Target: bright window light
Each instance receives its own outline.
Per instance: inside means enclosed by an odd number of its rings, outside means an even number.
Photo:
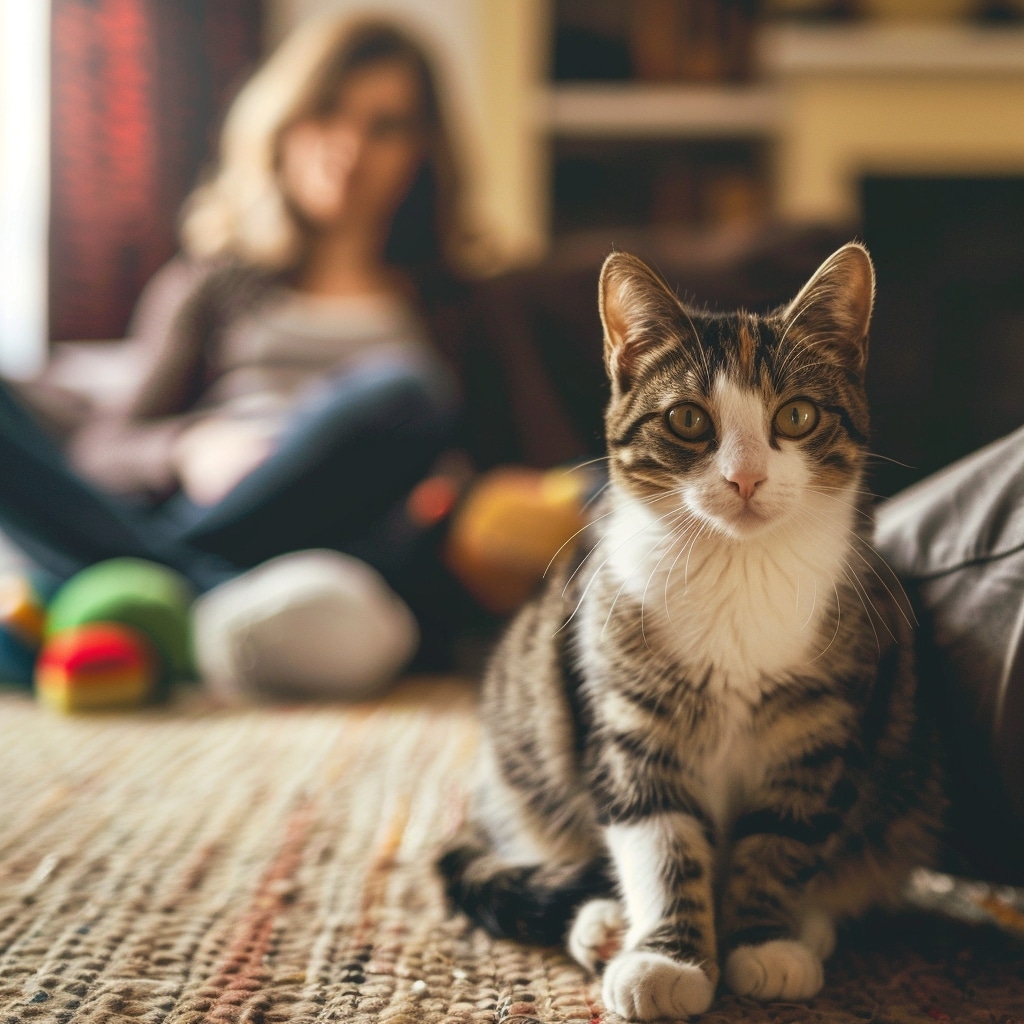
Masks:
[[[49,192],[49,50],[50,6],[48,0],[0,0],[0,373],[13,377],[30,377],[45,363],[47,344],[47,247]]]

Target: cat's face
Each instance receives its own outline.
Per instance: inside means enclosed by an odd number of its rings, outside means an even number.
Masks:
[[[666,515],[681,509],[722,534],[742,538],[782,524],[793,525],[855,501],[866,455],[868,416],[863,384],[874,283],[873,271],[866,250],[852,243],[831,256],[791,304],[764,317],[743,313],[710,315],[685,308],[660,279],[636,257],[613,252],[602,270],[600,296],[605,335],[605,359],[613,387],[606,420],[610,473],[617,486]]]

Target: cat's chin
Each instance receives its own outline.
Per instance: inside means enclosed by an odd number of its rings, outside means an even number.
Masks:
[[[741,507],[718,512],[712,516],[722,533],[731,538],[739,540],[745,540],[770,531],[781,523],[785,517],[776,511],[746,504]]]

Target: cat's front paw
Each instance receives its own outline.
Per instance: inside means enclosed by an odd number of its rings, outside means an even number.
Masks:
[[[603,998],[606,1008],[630,1020],[647,1021],[663,1018],[679,1019],[702,1013],[710,1007],[714,994],[714,985],[701,967],[691,963],[680,963],[660,954],[635,951],[620,954],[610,961],[605,971],[603,981]]]
[[[725,980],[734,993],[764,1001],[773,1000],[808,1000],[820,991],[824,981],[824,973],[821,958],[804,944],[791,940],[773,940],[757,946],[741,946],[731,952],[726,961]]]
[[[570,930],[568,942],[569,952],[578,963],[596,973],[602,964],[608,963],[620,949],[625,925],[621,907],[615,899],[596,899],[588,902],[580,908]]]

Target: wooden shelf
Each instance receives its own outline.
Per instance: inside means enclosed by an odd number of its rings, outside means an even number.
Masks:
[[[811,75],[818,77],[847,76],[963,76],[1008,77],[1024,75],[1024,30],[1017,28],[989,28],[966,25],[851,25],[840,26],[778,26],[763,28],[758,35],[758,65],[762,74],[784,77]]]
[[[540,127],[557,137],[603,139],[656,138],[699,138],[704,139],[769,137],[775,134],[781,121],[781,105],[776,90],[769,86],[624,83],[559,84],[542,93],[538,104]]]
[[[556,84],[541,92],[537,103],[539,128],[559,138],[771,138],[783,123],[782,89],[786,79],[802,76],[964,76],[1011,77],[1024,75],[1024,30],[935,25],[851,25],[839,27],[776,26],[759,32],[758,68],[768,81],[753,85],[620,82]]]

